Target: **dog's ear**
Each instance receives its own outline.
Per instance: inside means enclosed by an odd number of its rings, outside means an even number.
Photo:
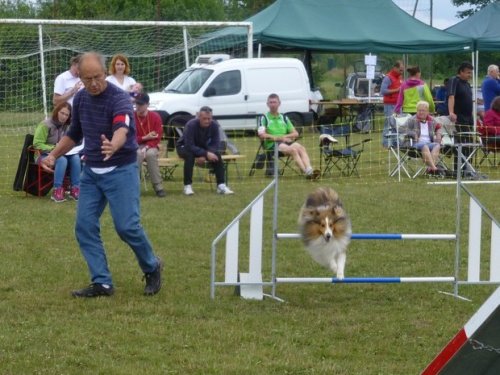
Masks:
[[[346,216],[345,213],[344,209],[343,209],[342,205],[336,205],[332,207],[332,215],[333,215],[335,219],[341,218]]]
[[[302,219],[306,221],[310,221],[316,219],[319,214],[317,209],[313,208],[309,208],[305,207],[302,211]]]
[[[349,219],[345,216],[343,216],[338,218],[334,221],[333,230],[333,234],[334,232],[335,236],[344,235],[348,229],[349,227]]]

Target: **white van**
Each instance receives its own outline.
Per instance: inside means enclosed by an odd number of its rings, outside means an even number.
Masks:
[[[245,130],[256,128],[256,116],[267,111],[266,100],[270,93],[279,94],[281,101],[280,111],[287,114],[295,126],[311,125],[314,115],[310,104],[311,100],[322,99],[318,94],[311,92],[309,81],[304,65],[300,60],[291,58],[230,59],[228,55],[203,55],[198,57],[197,62],[177,76],[162,92],[150,93],[150,110],[164,111],[164,123],[176,126],[183,126],[203,106],[212,107],[214,116],[224,129]]]

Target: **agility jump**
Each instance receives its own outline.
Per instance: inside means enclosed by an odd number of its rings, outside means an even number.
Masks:
[[[500,284],[500,226],[498,222],[470,191],[458,181],[457,186],[457,206],[456,233],[446,234],[408,234],[386,233],[366,233],[352,234],[351,240],[446,240],[455,242],[455,254],[454,275],[441,276],[409,277],[350,277],[340,280],[333,277],[280,277],[276,274],[277,266],[277,240],[294,239],[301,239],[300,233],[279,233],[277,225],[278,195],[278,178],[276,177],[212,242],[211,263],[211,299],[215,298],[215,288],[219,286],[238,286],[241,297],[247,299],[263,299],[264,295],[263,287],[268,286],[272,287],[271,295],[265,295],[277,300],[281,300],[276,294],[276,286],[281,283],[330,283],[334,284],[385,283],[452,283],[454,287],[454,297],[462,298],[458,295],[458,286],[468,284]],[[271,280],[263,282],[262,271],[263,237],[263,217],[264,195],[272,189],[274,190],[273,211],[273,231],[271,269]],[[463,189],[469,197],[469,219],[468,272],[466,280],[460,280],[460,217],[461,211],[460,194]],[[488,280],[480,280],[481,258],[481,231],[483,214],[491,221],[490,271]],[[250,215],[248,273],[240,272],[239,261],[239,233],[240,221],[246,214]],[[217,245],[224,237],[226,241],[224,276],[224,281],[216,281]]]

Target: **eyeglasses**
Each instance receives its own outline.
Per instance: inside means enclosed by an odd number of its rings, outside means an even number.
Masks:
[[[94,81],[97,82],[97,83],[105,78],[104,75],[105,74],[100,74],[93,77],[80,77],[80,80],[86,85],[90,84]]]

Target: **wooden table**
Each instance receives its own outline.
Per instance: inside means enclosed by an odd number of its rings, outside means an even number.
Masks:
[[[336,123],[353,126],[355,122],[357,115],[369,106],[372,106],[373,110],[371,113],[371,121],[374,122],[375,105],[379,103],[370,103],[366,101],[361,101],[353,99],[342,99],[338,100],[317,101],[312,103],[324,107],[325,109],[324,114],[320,115],[320,124],[325,124],[321,121],[322,115],[327,120],[325,123],[331,124]],[[336,121],[327,121],[332,117]],[[334,110],[330,111],[329,112],[329,108]]]

